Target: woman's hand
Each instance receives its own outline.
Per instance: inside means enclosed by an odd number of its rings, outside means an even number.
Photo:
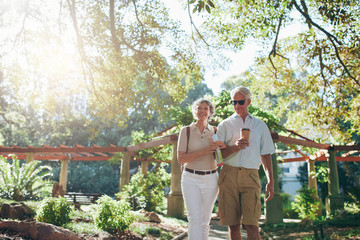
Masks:
[[[227,147],[225,143],[221,141],[216,141],[215,144],[217,144],[218,147],[220,147],[220,149],[226,148]]]
[[[209,153],[207,152],[211,153],[215,152],[216,148],[217,150],[219,146],[214,142],[210,142],[212,143],[207,147],[205,149],[206,152]]]

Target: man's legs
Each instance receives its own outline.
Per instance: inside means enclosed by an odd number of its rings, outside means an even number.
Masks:
[[[236,225],[229,226],[229,234],[230,240],[239,240],[243,239],[241,237],[240,227],[241,229],[240,224]],[[247,238],[250,240],[252,240],[252,238]]]
[[[257,226],[251,225],[245,225],[245,228],[247,232],[247,238],[250,240],[260,240],[260,236],[259,229]]]

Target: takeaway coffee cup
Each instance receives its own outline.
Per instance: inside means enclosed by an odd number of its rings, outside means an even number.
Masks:
[[[249,130],[249,128],[241,128],[240,131],[240,137],[241,139],[245,139],[245,140],[249,141],[250,128]]]

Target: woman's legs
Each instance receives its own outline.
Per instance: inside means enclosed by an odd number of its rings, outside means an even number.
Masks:
[[[201,222],[202,211],[201,204],[201,192],[197,176],[195,174],[184,172],[182,178],[181,186],[184,200],[187,212],[187,218],[189,223],[188,230],[188,240],[198,240],[202,239]]]
[[[182,178],[181,186],[184,200],[187,211],[187,216],[189,223],[188,235],[190,240],[207,240],[210,228],[209,225],[213,208],[218,192],[218,187],[217,182],[218,178],[217,174],[202,175],[198,175],[190,173],[184,172]]]
[[[211,174],[204,177],[207,178],[203,183],[201,188],[202,205],[201,203],[202,211],[202,240],[207,240],[208,238],[210,227],[209,225],[211,220],[211,216],[214,204],[216,200],[218,192],[218,178],[217,174]]]

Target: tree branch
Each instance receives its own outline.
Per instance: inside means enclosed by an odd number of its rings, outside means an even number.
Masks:
[[[289,59],[285,57],[280,54],[278,54],[276,48],[279,34],[282,23],[282,18],[283,18],[281,15],[278,25],[276,35],[271,52],[269,54],[269,59],[271,64],[275,71],[275,76],[277,79],[277,69],[274,64],[271,57],[273,55],[274,58],[277,55],[283,58],[288,60],[289,63]]]
[[[114,0],[110,0],[110,7],[109,11],[110,19],[110,24],[111,40],[114,46],[116,52],[119,53],[120,51],[120,43],[117,37],[116,36],[115,18],[114,4]]]
[[[352,76],[348,69],[342,60],[341,60],[338,49],[335,43],[335,42],[340,45],[342,45],[342,43],[334,36],[324,29],[314,22],[312,20],[308,14],[303,11],[297,3],[296,0],[292,0],[292,3],[299,12],[304,16],[308,23],[309,23],[313,26],[314,26],[326,35],[332,44],[335,50],[336,57],[340,63],[343,67],[345,71],[349,76],[352,79],[356,82],[356,84],[360,86],[360,84],[358,80]],[[304,0],[301,0],[301,4],[304,6],[306,6]]]
[[[191,26],[193,26],[195,30],[201,39],[206,45],[210,47],[215,47],[213,46],[208,43],[207,42],[204,38],[200,32],[197,28],[194,22],[193,21],[192,16],[190,10],[190,5],[189,0],[187,2],[188,13],[190,21]]]

